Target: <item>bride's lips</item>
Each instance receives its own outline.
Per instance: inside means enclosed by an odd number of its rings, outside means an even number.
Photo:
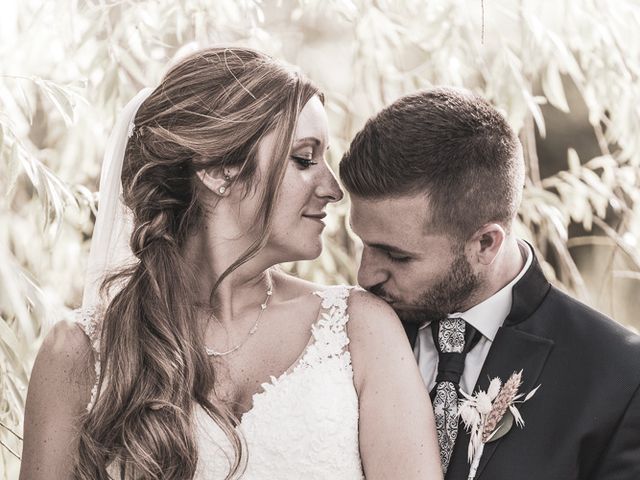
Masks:
[[[325,224],[323,220],[326,216],[327,214],[324,212],[320,212],[318,213],[313,213],[303,214],[302,216],[318,222],[324,226]]]

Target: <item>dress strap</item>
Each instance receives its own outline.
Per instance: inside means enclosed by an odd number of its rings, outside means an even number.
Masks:
[[[330,287],[322,291],[313,292],[322,299],[319,319],[312,327],[313,342],[305,359],[310,363],[338,356],[344,353],[349,342],[346,327],[349,317],[347,310],[349,295],[353,287],[341,285]]]
[[[99,351],[100,333],[100,320],[97,307],[85,307],[83,308],[79,308],[73,311],[74,319],[85,333],[91,342],[92,347],[95,351]]]
[[[91,398],[86,408],[89,412],[95,403],[98,391],[98,383],[101,371],[100,354],[100,346],[101,324],[102,313],[98,308],[94,307],[74,309],[74,320],[88,337],[90,341],[95,361],[94,365],[96,377],[91,393]]]

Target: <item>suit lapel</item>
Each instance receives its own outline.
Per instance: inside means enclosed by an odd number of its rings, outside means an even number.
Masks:
[[[484,364],[474,391],[487,390],[491,378],[498,377],[504,382],[515,372],[522,370],[523,374],[523,382],[519,392],[528,392],[537,386],[537,381],[540,376],[553,345],[551,340],[509,327],[502,327],[498,331],[486,360]],[[455,467],[451,466],[446,478],[466,478],[469,466],[467,455],[469,437],[461,425],[451,464],[455,463]],[[480,476],[504,437],[486,444],[477,472],[476,477]],[[454,474],[451,470],[458,472]]]
[[[528,392],[537,386],[537,381],[541,374],[549,354],[553,347],[553,341],[533,334],[522,323],[533,316],[551,288],[545,277],[534,255],[533,264],[513,288],[512,308],[503,325],[497,332],[476,384],[474,391],[487,390],[491,378],[498,377],[504,382],[515,372],[523,370],[523,382],[520,392]],[[469,435],[460,421],[458,437],[446,476],[447,480],[467,479],[470,464],[467,459]],[[486,444],[475,478],[480,476],[504,437]]]

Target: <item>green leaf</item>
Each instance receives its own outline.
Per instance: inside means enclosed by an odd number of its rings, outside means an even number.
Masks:
[[[3,290],[3,295],[7,302],[3,304],[3,309],[6,308],[13,312],[20,325],[20,330],[27,341],[33,341],[36,336],[31,317],[29,313],[21,287],[23,283],[21,276],[20,267],[15,264],[11,255],[6,248],[0,248],[0,284]]]
[[[555,53],[555,57],[558,62],[561,69],[569,74],[577,85],[583,84],[586,81],[582,70],[568,46],[562,41],[561,37],[549,30],[547,30],[547,35],[553,46]]]
[[[82,205],[88,206],[92,212],[94,216],[98,216],[97,215],[96,195],[84,185],[79,184],[74,186],[76,201],[79,207]]]
[[[541,110],[536,100],[529,91],[523,89],[522,92],[524,99],[538,129],[539,133],[542,138],[546,138],[546,131],[544,118]]]
[[[20,343],[12,329],[9,326],[4,318],[0,315],[0,339],[10,348],[17,358],[22,358],[23,349],[21,347]]]
[[[21,169],[21,165],[19,160],[17,157],[17,148],[16,146],[15,151],[12,147],[11,154],[8,160],[8,179],[5,196],[7,197],[11,197],[15,190]],[[14,142],[14,146],[16,145]]]
[[[545,95],[549,101],[553,106],[566,113],[570,111],[565,94],[561,76],[556,65],[552,62],[547,66],[546,73],[542,79],[542,88]]]
[[[117,49],[117,53],[119,60],[126,70],[131,76],[134,79],[141,85],[146,85],[148,81],[147,77],[133,57],[125,50],[118,47]]]
[[[66,125],[69,126],[74,123],[74,103],[70,95],[61,88],[52,82],[40,79],[36,79],[36,83],[40,86],[47,96],[52,102],[56,108],[61,114]]]
[[[27,174],[32,184],[37,191],[40,189],[40,186],[37,174],[32,164],[27,157],[23,154],[17,141],[15,139],[11,149],[10,160],[11,170],[17,172],[19,171],[19,166],[21,166]],[[15,173],[16,177],[19,173]]]
[[[106,105],[117,94],[118,88],[119,77],[119,73],[117,65],[109,68],[105,73],[101,82],[100,87],[99,101],[101,105]]]
[[[32,125],[33,123],[34,108],[33,107],[31,101],[28,96],[20,82],[16,85],[21,97],[24,105],[21,104],[22,109],[24,110],[24,113],[27,118],[29,125]]]
[[[567,157],[568,159],[569,170],[572,174],[577,176],[580,175],[582,167],[580,160],[577,153],[574,148],[569,148]]]

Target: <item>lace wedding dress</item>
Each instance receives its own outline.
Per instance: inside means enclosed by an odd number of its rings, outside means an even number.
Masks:
[[[298,360],[286,372],[261,385],[263,390],[253,395],[253,407],[243,415],[238,429],[246,441],[248,457],[246,471],[241,478],[248,480],[320,480],[359,480],[364,478],[360,461],[358,441],[358,399],[354,386],[350,354],[346,347],[349,342],[346,330],[348,320],[347,305],[350,287],[336,286],[317,293],[322,299],[319,318],[312,327],[310,341]],[[222,431],[201,407],[197,405],[194,421],[200,454],[195,480],[223,480],[227,474],[233,454],[230,444]],[[94,309],[78,310],[78,322],[90,339],[95,350],[99,352],[99,317]],[[91,408],[96,399],[97,384],[87,408]],[[99,359],[96,363],[96,374],[100,372]]]

